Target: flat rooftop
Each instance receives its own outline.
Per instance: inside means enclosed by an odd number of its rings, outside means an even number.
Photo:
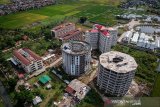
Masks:
[[[62,51],[67,52],[65,53],[76,55],[83,54],[87,53],[91,51],[91,45],[90,44],[86,42],[76,41],[72,41],[64,43],[61,47]]]
[[[78,99],[82,100],[86,95],[89,91],[90,89],[90,87],[80,81],[76,79],[75,79],[71,81],[67,87],[66,90],[68,92],[71,94],[73,94],[77,96],[78,98]]]
[[[138,66],[134,58],[131,56],[127,54],[116,51],[112,51],[105,53],[101,54],[99,58],[100,62],[100,63],[104,68],[109,69],[118,73],[126,73],[131,71],[136,70],[137,66]]]

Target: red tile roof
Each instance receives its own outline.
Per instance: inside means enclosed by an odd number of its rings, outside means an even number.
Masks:
[[[66,89],[65,90],[65,91],[71,94],[75,94],[76,91],[70,87],[68,85]]]
[[[60,37],[64,40],[67,40],[73,37],[74,36],[78,35],[79,34],[83,32],[79,30],[73,30],[71,31],[66,34],[65,34],[62,36]]]
[[[105,36],[109,36],[110,34],[107,30],[104,30],[100,32]]]
[[[95,24],[95,26],[97,30],[101,30],[105,29],[105,26],[97,24]]]
[[[30,56],[27,57],[23,56],[21,52],[20,53],[21,49],[19,50],[15,50],[13,51],[13,55],[18,59],[25,65],[27,65],[31,64],[31,61],[37,60],[41,60],[42,58],[38,55],[33,52],[29,49],[25,48],[22,49],[22,50],[28,53]]]
[[[41,60],[42,58],[38,55],[29,49],[27,48],[23,48],[24,52],[25,51],[33,57],[33,58],[37,60]]]
[[[94,25],[96,26],[96,28],[100,30],[103,26],[98,24]]]
[[[23,64],[28,65],[30,64],[30,61],[29,61],[22,55],[17,51],[19,50],[14,50],[13,53],[14,56],[20,60]]]

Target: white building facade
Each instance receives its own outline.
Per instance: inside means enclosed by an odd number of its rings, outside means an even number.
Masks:
[[[62,50],[63,66],[65,72],[70,75],[74,76],[78,76],[90,70],[91,53],[91,47],[87,42],[73,41],[72,42],[68,42],[63,44],[61,48]]]
[[[111,37],[109,32],[108,31],[104,31],[100,33],[99,40],[99,51],[102,53],[109,52],[111,49],[112,41],[112,37]]]
[[[96,25],[93,25],[93,29],[88,31],[87,30],[85,37],[86,35],[86,42],[90,43],[93,49],[99,49],[99,51],[103,53],[106,52],[110,51],[111,47],[112,46],[116,45],[117,41],[118,30],[115,28],[110,28],[112,27],[108,28],[106,27],[98,24],[94,24]]]
[[[76,29],[75,24],[73,23],[67,23],[57,26],[51,30],[51,34],[53,37],[58,38],[62,35],[63,35],[71,31]]]
[[[98,45],[99,35],[99,31],[95,29],[91,30],[90,30],[86,32],[85,37],[86,35],[85,41],[89,43],[92,47],[93,51],[94,49],[98,49]]]
[[[100,90],[102,90],[107,94],[111,96],[124,96],[127,92],[134,77],[137,66],[137,64],[134,59],[134,58],[126,54],[119,52],[114,51],[110,51],[110,52],[105,53],[100,56],[99,60],[100,60],[99,64],[97,80],[97,86],[98,86]]]
[[[17,50],[14,50],[13,54],[13,58],[16,63],[17,61],[18,66],[23,68],[25,72],[30,73],[32,73],[38,70],[45,70],[45,68],[43,64],[42,58],[33,52],[29,49],[25,48]]]
[[[112,41],[111,46],[115,46],[117,43],[118,36],[118,32],[117,28],[113,27],[109,27],[108,29],[107,27],[108,33],[109,31],[111,38],[112,36]]]

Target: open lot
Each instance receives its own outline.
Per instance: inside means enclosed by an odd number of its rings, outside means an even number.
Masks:
[[[39,107],[45,107],[49,102],[52,103],[54,101],[58,101],[62,98],[63,94],[63,90],[65,89],[66,85],[66,84],[62,82],[62,81],[49,71],[47,71],[45,72],[40,75],[36,77],[34,77],[31,79],[27,81],[32,85],[36,82],[38,82],[39,78],[43,75],[47,75],[50,76],[51,80],[52,79],[50,83],[53,87],[52,89],[48,90],[44,87],[46,86],[41,86],[37,89],[40,89],[40,92],[44,95],[44,99],[43,99],[42,103],[39,104]],[[53,101],[50,101],[51,100]]]

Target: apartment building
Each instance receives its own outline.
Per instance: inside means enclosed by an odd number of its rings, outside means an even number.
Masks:
[[[90,70],[91,53],[91,47],[87,42],[73,41],[69,41],[71,42],[67,42],[63,44],[61,48],[62,50],[63,67],[66,73],[73,76],[78,76]]]
[[[94,29],[86,31],[85,37],[86,35],[85,41],[89,43],[91,44],[89,45],[91,45],[93,50],[96,49],[98,49],[98,42],[99,38],[98,40],[99,36],[99,31],[96,29]]]
[[[65,24],[58,26],[52,29],[51,32],[52,36],[59,39],[60,40],[62,40],[62,42],[67,42],[71,40],[83,41],[84,40],[83,33],[81,30],[82,29],[78,29],[74,26],[76,25],[72,23],[65,23]]]
[[[124,96],[126,94],[129,88],[133,78],[134,78],[135,72],[137,68],[138,65],[137,64],[133,57],[130,57],[132,56],[120,52],[114,51],[109,51],[111,52],[104,53],[100,55],[99,60],[99,64],[97,80],[97,86],[98,86],[100,90],[102,90],[107,94],[111,96],[119,96],[117,97]]]
[[[51,31],[51,35],[56,38],[62,37],[60,36],[63,35],[71,31],[76,29],[75,24],[73,23],[67,23],[54,27]]]
[[[109,52],[111,50],[112,38],[109,32],[107,31],[109,30],[104,30],[100,32],[99,39],[99,51],[102,53]]]
[[[76,41],[83,41],[84,40],[83,33],[81,30],[77,29],[75,30],[73,30],[65,34],[60,37],[60,40],[62,40],[62,42],[66,42],[75,40]]]
[[[44,65],[43,67],[43,62],[41,57],[29,49],[27,48],[21,48],[23,49],[14,50],[13,53],[13,57],[14,61],[18,64],[18,66],[23,68],[25,72],[30,73],[34,72],[38,70],[45,70]]]
[[[113,27],[108,27],[107,29],[109,32],[112,38],[112,41],[111,46],[115,46],[117,43],[118,36],[117,38],[118,34],[118,32],[117,28]]]
[[[105,52],[109,52],[111,48],[111,46],[112,46],[116,45],[117,41],[118,30],[115,28],[110,27],[108,28],[104,26],[98,24],[94,24],[96,25],[93,25],[93,29],[92,30],[86,31],[85,38],[86,36],[85,41],[88,42],[90,45],[91,43],[92,49],[99,49],[99,51],[103,53]]]

